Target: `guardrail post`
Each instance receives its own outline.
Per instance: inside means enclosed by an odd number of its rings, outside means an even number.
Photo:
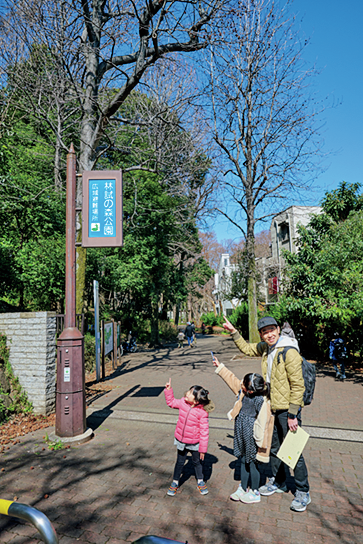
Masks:
[[[25,504],[0,499],[0,514],[24,520],[29,522],[38,530],[46,544],[58,544],[58,539],[53,526],[48,518],[43,513],[36,509]]]

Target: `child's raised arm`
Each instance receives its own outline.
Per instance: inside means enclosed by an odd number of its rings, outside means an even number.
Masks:
[[[213,364],[215,367],[219,367],[220,365],[220,363],[217,357],[215,356],[213,356]]]
[[[171,378],[169,378],[169,382],[166,383],[165,388],[165,389],[170,390],[171,388]]]
[[[217,358],[214,355],[213,360],[213,365],[217,367],[215,371],[225,382],[229,386],[233,393],[237,395],[241,389],[241,380],[234,375],[231,371],[227,369],[224,364],[219,362]]]

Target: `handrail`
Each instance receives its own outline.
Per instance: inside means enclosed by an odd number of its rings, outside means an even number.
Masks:
[[[172,540],[165,538],[149,535],[151,536],[145,536],[140,538],[136,541],[133,542],[133,544],[166,544],[170,543],[183,544],[188,544],[187,540],[184,542]]]
[[[58,544],[58,539],[55,531],[49,519],[43,513],[36,509],[25,504],[14,502],[16,501],[11,501],[0,499],[0,513],[5,515],[24,520],[29,522],[38,530],[46,544]]]

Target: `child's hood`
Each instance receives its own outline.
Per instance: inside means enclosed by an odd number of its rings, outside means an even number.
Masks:
[[[208,413],[212,412],[213,410],[214,412],[215,406],[215,405],[213,401],[211,400],[209,400],[209,403],[207,405],[203,406],[204,410]]]

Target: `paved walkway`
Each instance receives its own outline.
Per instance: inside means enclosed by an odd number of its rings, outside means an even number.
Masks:
[[[132,542],[140,536],[152,534],[195,544],[202,543],[254,544],[268,542],[279,544],[320,543],[363,544],[363,445],[361,440],[362,382],[350,375],[346,383],[334,382],[334,372],[319,372],[316,394],[313,404],[305,409],[303,418],[306,426],[331,432],[352,430],[351,441],[311,438],[306,446],[305,455],[309,471],[312,501],[306,512],[299,514],[290,511],[291,492],[262,498],[261,503],[253,505],[232,502],[228,496],[238,486],[238,468],[232,453],[233,443],[233,427],[224,417],[233,403],[233,394],[214,373],[210,353],[211,348],[241,379],[246,372],[259,370],[259,359],[232,359],[238,352],[229,338],[205,337],[199,340],[197,348],[180,350],[173,348],[132,355],[125,358],[116,376],[110,380],[115,389],[89,406],[88,424],[95,430],[95,438],[89,443],[66,450],[48,451],[43,442],[44,430],[28,435],[2,455],[0,462],[1,498],[27,503],[43,511],[53,522],[62,543],[111,544]],[[190,462],[186,467],[181,488],[175,497],[166,496],[175,460],[175,449],[172,445],[176,412],[166,407],[162,388],[170,376],[177,397],[195,383],[208,388],[217,407],[211,420],[210,445],[204,468],[210,493],[203,497],[198,493]],[[0,542],[22,544],[39,542],[33,527],[3,518],[0,522]],[[289,487],[293,492],[293,479],[289,478]]]

